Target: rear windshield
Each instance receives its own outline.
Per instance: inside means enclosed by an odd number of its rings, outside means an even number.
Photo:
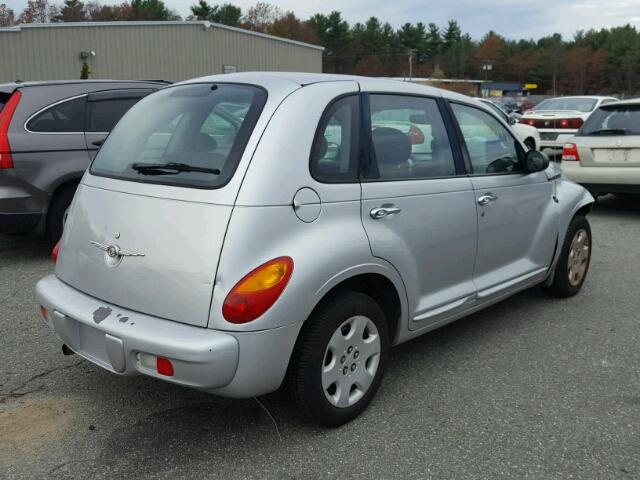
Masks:
[[[578,134],[582,136],[591,135],[640,135],[640,105],[622,105],[618,106],[608,106],[597,109],[589,118],[580,130]]]
[[[553,98],[544,100],[534,107],[534,111],[547,110],[574,111],[585,112],[589,112],[593,110],[597,102],[596,100],[588,98]]]
[[[189,84],[165,89],[150,95],[139,102],[126,113],[108,137],[91,166],[91,174],[148,183],[164,184],[197,188],[219,188],[231,179],[266,100],[266,92],[258,87],[235,84]]]

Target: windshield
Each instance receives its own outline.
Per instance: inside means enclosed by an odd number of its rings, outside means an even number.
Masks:
[[[91,174],[148,183],[156,183],[199,188],[217,188],[227,183],[233,175],[249,138],[266,100],[266,93],[258,87],[233,84],[189,84],[164,89],[150,95],[139,102],[126,113],[108,137],[91,166]],[[172,166],[172,168],[162,168],[162,164]]]
[[[534,107],[533,111],[550,110],[571,111],[588,112],[592,111],[595,107],[597,100],[588,98],[577,98],[553,98],[544,100]]]
[[[640,105],[622,105],[618,106],[608,106],[597,109],[589,118],[585,123],[578,134],[584,136],[593,134],[596,135],[640,135]]]

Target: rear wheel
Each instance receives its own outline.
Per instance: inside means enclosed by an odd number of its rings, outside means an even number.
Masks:
[[[323,425],[336,426],[346,423],[360,414],[368,405],[378,389],[386,364],[389,346],[389,335],[383,311],[371,297],[362,293],[349,291],[338,294],[319,306],[307,321],[297,344],[288,374],[287,385],[294,399],[304,413]]]
[[[586,218],[582,216],[576,216],[572,220],[569,226],[560,255],[555,270],[552,284],[545,288],[547,292],[554,296],[561,297],[569,297],[578,293],[582,287],[587,275],[590,263],[592,247],[592,239],[590,225]]]
[[[52,246],[60,239],[62,235],[65,217],[67,211],[73,199],[77,186],[75,185],[70,185],[63,188],[54,194],[50,204],[47,216],[46,233],[47,239]]]

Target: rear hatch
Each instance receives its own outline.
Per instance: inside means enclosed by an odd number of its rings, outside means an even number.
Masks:
[[[610,104],[600,108],[589,118],[576,137],[575,142],[577,146],[581,165],[599,167],[640,167],[640,105],[626,104]]]
[[[218,260],[242,174],[234,175],[238,169],[245,168],[266,120],[266,92],[257,86],[206,83],[175,86],[152,94],[135,105],[116,126],[101,149],[77,192],[66,224],[55,275],[68,284],[106,302],[160,317],[199,326],[207,326],[212,292]]]

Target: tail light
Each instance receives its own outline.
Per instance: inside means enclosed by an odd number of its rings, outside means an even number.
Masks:
[[[57,261],[59,254],[61,242],[59,239],[52,250],[51,255],[52,262],[55,264]]]
[[[537,127],[537,124],[536,119],[534,119],[520,118],[519,123],[528,125],[532,126]]]
[[[577,129],[579,129],[583,124],[584,123],[582,119],[578,118],[575,118],[571,119],[566,119],[556,120],[556,128]]]
[[[8,132],[12,117],[17,107],[21,97],[21,93],[19,91],[15,91],[11,96],[0,113],[0,169],[6,169],[13,168],[13,161],[8,136]]]
[[[251,321],[259,317],[274,304],[286,287],[293,271],[293,260],[289,257],[279,257],[263,264],[249,273],[238,282],[228,294],[223,304],[222,310],[224,318],[231,323],[239,324]]]
[[[578,151],[577,145],[574,143],[566,143],[563,148],[562,155],[562,161],[580,161],[580,157]]]

